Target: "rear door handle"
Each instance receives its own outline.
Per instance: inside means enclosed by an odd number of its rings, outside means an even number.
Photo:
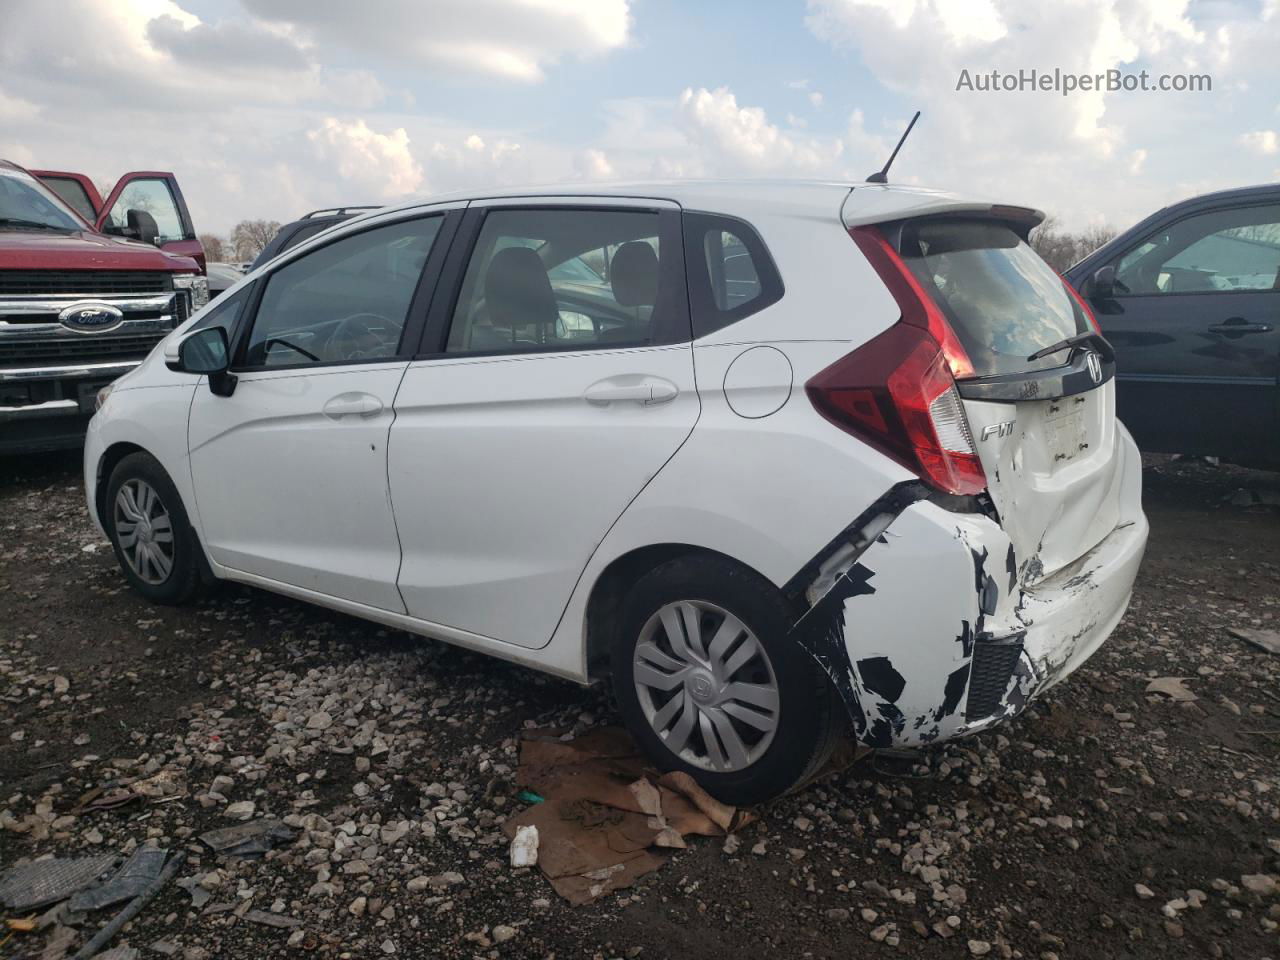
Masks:
[[[647,405],[652,405],[668,402],[676,397],[679,391],[675,384],[662,378],[639,375],[629,375],[604,379],[593,384],[584,392],[584,397],[590,404],[603,406],[611,403],[629,401]]]
[[[345,416],[358,416],[365,419],[375,416],[383,410],[383,404],[376,396],[362,392],[348,392],[335,396],[323,405],[323,412],[326,417],[336,421]]]
[[[1229,336],[1234,335],[1238,336],[1250,333],[1269,333],[1273,328],[1270,324],[1250,322],[1241,317],[1232,317],[1221,323],[1213,324],[1206,328],[1211,332],[1223,334]]]

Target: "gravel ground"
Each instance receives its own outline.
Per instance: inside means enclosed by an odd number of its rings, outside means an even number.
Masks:
[[[31,856],[129,850],[148,841],[189,852],[181,886],[171,884],[119,938],[146,955],[194,958],[371,957],[784,957],[1280,957],[1280,660],[1231,637],[1227,627],[1280,629],[1280,475],[1152,458],[1145,475],[1152,538],[1133,604],[1112,640],[1072,679],[1000,731],[934,749],[915,763],[881,755],[768,807],[735,840],[698,840],[633,888],[577,909],[560,902],[537,871],[510,869],[499,823],[521,806],[515,772],[522,729],[615,723],[608,695],[256,591],[230,586],[194,608],[150,608],[125,587],[113,557],[85,516],[74,456],[0,462],[0,867]],[[298,839],[255,861],[217,858],[195,840],[200,832],[268,814],[296,826]],[[89,788],[158,773],[186,785],[183,799],[71,816],[68,812]],[[0,956],[40,955],[47,932],[14,935]],[[1196,699],[1180,702],[1146,688],[1161,677],[1180,677]]]

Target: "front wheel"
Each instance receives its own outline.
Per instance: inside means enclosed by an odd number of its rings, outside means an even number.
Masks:
[[[685,770],[716,798],[738,805],[757,803],[778,796],[814,774],[830,754],[843,730],[843,716],[831,685],[811,657],[788,636],[793,619],[777,588],[749,569],[719,557],[696,556],[672,560],[639,579],[625,601],[611,660],[618,707],[632,734],[661,768]]]
[[[155,604],[176,605],[190,601],[199,587],[199,545],[175,485],[157,460],[145,451],[125,456],[115,467],[108,480],[102,519],[125,577],[136,591]]]

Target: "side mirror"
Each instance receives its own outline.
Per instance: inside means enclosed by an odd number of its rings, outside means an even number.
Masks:
[[[128,230],[139,240],[149,245],[154,245],[159,236],[159,230],[155,218],[147,211],[135,209],[129,209],[126,214],[126,218]]]
[[[1115,291],[1116,273],[1114,265],[1107,265],[1099,268],[1084,283],[1082,292],[1088,299],[1113,297]]]
[[[220,327],[209,327],[190,334],[180,341],[173,352],[166,348],[166,365],[172,370],[207,376],[211,392],[220,396],[231,396],[238,378],[228,372],[229,362],[229,349],[226,331]]]

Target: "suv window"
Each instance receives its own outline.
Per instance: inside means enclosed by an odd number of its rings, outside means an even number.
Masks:
[[[292,366],[382,359],[396,356],[411,300],[443,218],[437,215],[374,228],[327,243],[269,274],[243,359],[247,366]]]
[[[1213,211],[1186,218],[1150,237],[1117,261],[1115,290],[1118,295],[1146,295],[1267,290],[1280,289],[1280,204]]]
[[[185,232],[176,201],[165,179],[154,178],[135,180],[127,184],[113,206],[106,223],[118,227],[129,227],[128,213],[135,210],[148,214],[155,220],[158,231],[157,243],[184,239]]]
[[[685,243],[695,335],[700,337],[753,314],[777,301],[782,295],[782,284],[772,260],[757,233],[745,222],[726,217],[689,213],[684,216]]]
[[[677,307],[672,301],[671,255],[661,241],[661,214],[647,210],[528,209],[490,211],[486,216],[471,257],[453,319],[446,348],[449,353],[518,352],[650,344],[662,339],[657,330]]]

